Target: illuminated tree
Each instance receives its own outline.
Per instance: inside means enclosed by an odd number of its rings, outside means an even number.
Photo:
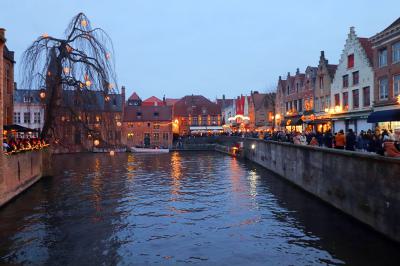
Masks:
[[[54,130],[59,108],[67,106],[74,120],[84,125],[89,133],[95,133],[96,129],[90,128],[80,116],[80,109],[91,101],[93,92],[100,93],[106,102],[110,100],[110,94],[117,94],[116,76],[114,70],[114,62],[111,56],[113,52],[113,46],[110,38],[105,31],[100,28],[93,28],[85,14],[80,13],[72,19],[65,32],[65,38],[56,38],[45,33],[41,36],[24,52],[21,63],[22,83],[25,88],[42,90],[40,95],[46,106],[45,113],[44,126],[41,133],[41,137],[54,137]],[[72,90],[75,101],[65,101],[66,93],[70,96]],[[74,102],[80,102],[79,106]]]

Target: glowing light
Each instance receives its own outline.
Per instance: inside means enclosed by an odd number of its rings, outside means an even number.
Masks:
[[[108,89],[111,89],[115,86],[111,83],[108,84]]]
[[[281,117],[281,115],[280,114],[276,114],[275,117],[276,119],[280,119]]]
[[[100,143],[100,141],[96,139],[95,141],[94,139],[94,146],[98,146]]]
[[[86,27],[87,25],[87,21],[86,20],[82,20],[81,23],[82,27]]]
[[[398,104],[400,104],[400,94],[399,96],[398,94],[397,99]]]
[[[42,36],[44,38],[48,38],[50,36],[46,33],[43,33]]]
[[[105,96],[105,100],[107,103],[110,99],[110,98],[107,94],[107,96]]]
[[[329,108],[325,108],[324,110],[327,114],[329,112]]]
[[[110,156],[114,156],[115,155],[115,151],[111,150],[110,152]]]
[[[254,150],[256,146],[254,145],[256,144],[252,144],[251,146],[251,150],[252,148]]]
[[[335,106],[335,112],[341,112],[341,108],[342,110],[341,106]]]
[[[174,121],[175,124],[178,124],[179,122],[178,118],[177,120],[176,118]]]
[[[123,124],[119,121],[115,124],[119,127],[123,126],[121,125]]]
[[[40,92],[39,96],[42,100],[43,99],[46,97],[46,94],[43,90],[42,92]]]
[[[51,72],[49,70],[47,73],[48,76],[51,76]]]
[[[67,52],[70,53],[73,51],[73,48],[69,45],[67,43],[66,48]]]
[[[88,79],[85,83],[86,86],[89,87],[91,86],[91,81],[89,80]]]
[[[64,66],[63,71],[65,74],[69,74],[70,70],[69,67],[65,67]]]

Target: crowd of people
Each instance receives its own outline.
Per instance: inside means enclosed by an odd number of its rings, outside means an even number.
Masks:
[[[3,152],[9,155],[22,152],[41,149],[48,146],[48,145],[45,141],[45,140],[37,138],[16,138],[11,137],[7,138],[3,138]]]
[[[399,135],[394,134],[392,130],[389,130],[376,128],[375,131],[370,130],[366,131],[361,130],[359,134],[357,134],[350,128],[346,133],[342,130],[333,134],[330,130],[324,133],[316,132],[318,133],[310,132],[301,133],[299,132],[288,132],[280,131],[272,133],[265,133],[263,138],[266,140],[270,140],[286,142],[302,145],[307,145],[353,151],[360,151],[374,153],[391,157],[400,157],[400,142]]]

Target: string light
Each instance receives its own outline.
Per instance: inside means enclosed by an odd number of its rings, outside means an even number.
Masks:
[[[69,74],[70,69],[68,68],[70,67],[65,67],[64,66],[63,71],[65,74]]]
[[[46,33],[43,33],[42,36],[44,38],[48,38],[50,36]]]
[[[94,145],[97,146],[100,144],[100,141],[96,139],[95,141],[94,139]]]
[[[89,80],[88,79],[85,83],[86,86],[89,87],[91,86],[91,81]]]
[[[87,25],[87,21],[86,20],[82,20],[81,23],[82,27],[86,27]]]
[[[110,53],[106,53],[106,59],[110,59],[111,56]]]

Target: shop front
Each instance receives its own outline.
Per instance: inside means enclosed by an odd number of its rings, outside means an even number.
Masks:
[[[305,124],[305,130],[308,132],[319,132],[323,133],[331,130],[332,126],[332,122],[329,115],[316,115],[313,114],[309,115],[303,115],[303,117],[302,118]]]
[[[303,121],[301,117],[302,116],[294,116],[296,117],[291,117],[287,118],[281,122],[281,126],[285,128],[288,132],[303,132]]]
[[[392,130],[395,132],[400,132],[400,108],[395,109],[385,110],[380,111],[376,111],[370,114],[367,119],[368,123],[372,123],[372,125],[378,126],[382,129]]]

